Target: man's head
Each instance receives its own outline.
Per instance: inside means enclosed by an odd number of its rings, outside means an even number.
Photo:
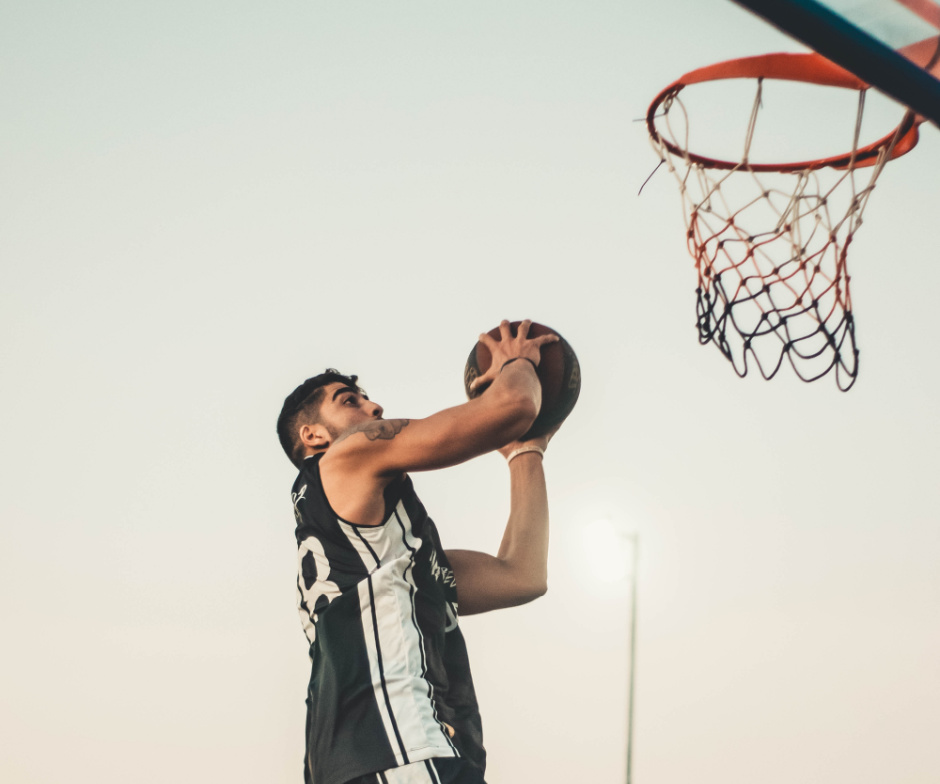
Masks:
[[[381,406],[370,401],[363,390],[357,385],[357,375],[346,376],[331,367],[324,372],[306,380],[286,398],[277,422],[277,433],[283,449],[293,464],[299,468],[305,457],[327,449],[331,443],[350,429],[364,421],[381,418],[383,412]]]

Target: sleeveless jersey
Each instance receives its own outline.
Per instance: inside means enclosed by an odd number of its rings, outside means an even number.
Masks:
[[[356,777],[435,757],[463,757],[483,771],[485,764],[481,722],[464,641],[457,619],[457,587],[435,526],[417,496],[409,477],[393,481],[385,491],[386,521],[380,526],[359,526],[341,519],[331,508],[320,482],[320,454],[306,459],[292,490],[298,548],[298,597],[300,617],[309,642],[312,670],[307,699],[305,784],[342,784]]]

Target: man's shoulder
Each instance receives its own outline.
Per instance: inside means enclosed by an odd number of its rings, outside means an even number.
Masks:
[[[291,489],[291,496],[298,540],[311,533],[311,529],[315,529],[322,521],[324,513],[324,507],[328,510],[328,505],[324,505],[321,500],[322,494],[319,473],[319,461],[323,453],[307,457],[300,466],[298,474]]]
[[[298,468],[298,472],[293,484],[292,491],[296,491],[299,485],[309,483],[312,477],[319,477],[319,463],[324,454],[320,454],[308,456],[301,463]]]

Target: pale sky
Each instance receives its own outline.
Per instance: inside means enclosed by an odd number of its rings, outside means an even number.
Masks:
[[[462,620],[481,704],[491,784],[623,781],[625,763],[629,583],[601,584],[602,562],[580,535],[600,517],[640,537],[634,767],[636,784],[783,784],[823,782],[935,784],[940,763],[940,537],[935,293],[940,287],[934,240],[940,134],[924,126],[919,149],[886,167],[849,256],[862,373],[845,395],[828,378],[806,386],[784,371],[773,381],[738,377],[714,347],[697,345],[694,278],[675,181],[662,170],[637,194],[656,162],[641,119],[655,93],[686,71],[732,57],[801,48],[727,0],[450,2],[12,2],[0,7],[0,366],[2,370],[0,612],[5,624],[0,683],[0,780],[17,784],[294,783],[302,781],[307,650],[295,607],[296,554],[289,491],[295,473],[279,449],[273,426],[283,398],[298,382],[330,365],[355,374],[390,416],[420,417],[462,401],[462,365],[477,335],[503,318],[531,318],[559,329],[579,352],[584,380],[581,400],[546,456],[553,530],[549,594],[531,606]],[[496,550],[508,508],[508,473],[496,455],[415,479],[447,546]],[[702,126],[739,139],[744,130],[713,93],[700,118]],[[813,141],[836,121],[796,104],[784,112]]]

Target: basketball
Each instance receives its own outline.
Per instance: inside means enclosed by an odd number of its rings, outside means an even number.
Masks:
[[[543,325],[532,322],[527,336],[532,338],[550,334],[558,335],[559,341],[541,346],[541,359],[536,370],[542,391],[542,405],[538,416],[532,426],[520,440],[525,440],[543,435],[564,421],[572,411],[578,399],[581,386],[580,366],[576,355],[569,343],[555,330]],[[470,391],[470,384],[489,369],[491,361],[491,351],[482,343],[478,342],[470,352],[464,371],[464,387],[468,398],[478,397],[484,391],[485,387]],[[496,341],[500,341],[500,332],[498,326],[487,333]],[[510,326],[512,336],[516,336],[520,321],[514,321]]]

